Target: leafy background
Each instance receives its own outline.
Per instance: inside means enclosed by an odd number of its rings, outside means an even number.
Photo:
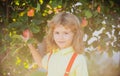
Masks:
[[[31,73],[35,71],[36,72],[32,75],[35,76],[34,74],[38,75],[40,74],[34,70],[38,70],[38,66],[37,65],[34,61],[30,53],[28,48],[24,42],[21,38],[22,32],[27,28],[31,30],[34,35],[34,38],[32,42],[34,42],[34,40],[37,40],[37,42],[41,42],[44,36],[45,36],[45,32],[47,27],[47,22],[51,19],[53,15],[61,11],[65,11],[70,12],[76,15],[83,23],[83,29],[85,33],[84,39],[85,43],[85,54],[87,59],[89,75],[92,76],[120,76],[120,72],[119,74],[120,68],[120,4],[119,6],[120,2],[119,0],[0,0],[0,76],[27,76]],[[33,10],[33,12],[28,15],[29,10]],[[35,45],[39,44],[35,42]]]

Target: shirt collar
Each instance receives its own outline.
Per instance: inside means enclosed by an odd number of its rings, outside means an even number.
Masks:
[[[69,53],[74,52],[73,47],[67,47],[69,48],[59,49],[53,50],[53,53],[59,53],[63,55],[65,55]]]

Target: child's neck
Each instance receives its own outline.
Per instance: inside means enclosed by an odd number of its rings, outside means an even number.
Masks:
[[[69,47],[59,48],[61,50],[68,48],[73,46],[67,46]]]

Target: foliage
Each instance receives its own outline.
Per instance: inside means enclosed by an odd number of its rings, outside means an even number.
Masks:
[[[114,56],[113,55],[113,52],[119,52],[120,50],[120,10],[119,1],[117,0],[68,0],[1,0],[0,3],[0,51],[1,67],[3,69],[0,73],[0,74],[4,76],[9,75],[16,76],[16,74],[20,76],[24,73],[23,72],[27,71],[29,68],[34,62],[31,57],[31,55],[28,50],[29,50],[26,45],[27,44],[23,42],[21,38],[22,31],[26,29],[27,28],[31,30],[34,35],[34,39],[38,40],[40,43],[45,35],[45,34],[47,26],[47,21],[49,21],[53,15],[61,11],[65,11],[73,13],[79,17],[81,21],[81,23],[84,18],[84,23],[83,28],[85,35],[84,39],[86,48],[86,55],[88,58],[92,58],[92,53],[93,55],[96,51],[103,52],[107,52],[110,57]],[[30,12],[31,9],[35,10],[33,11],[35,12]],[[14,70],[13,74],[12,70]],[[11,71],[10,72],[10,73],[7,72]],[[7,62],[10,61],[12,62]]]

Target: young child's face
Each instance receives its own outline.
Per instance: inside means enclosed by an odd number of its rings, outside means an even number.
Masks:
[[[63,27],[65,26],[60,25],[61,26],[56,26],[53,32],[53,37],[55,41],[55,42],[60,49],[63,49],[68,47],[72,45],[73,38],[74,34],[71,30],[71,29]]]

